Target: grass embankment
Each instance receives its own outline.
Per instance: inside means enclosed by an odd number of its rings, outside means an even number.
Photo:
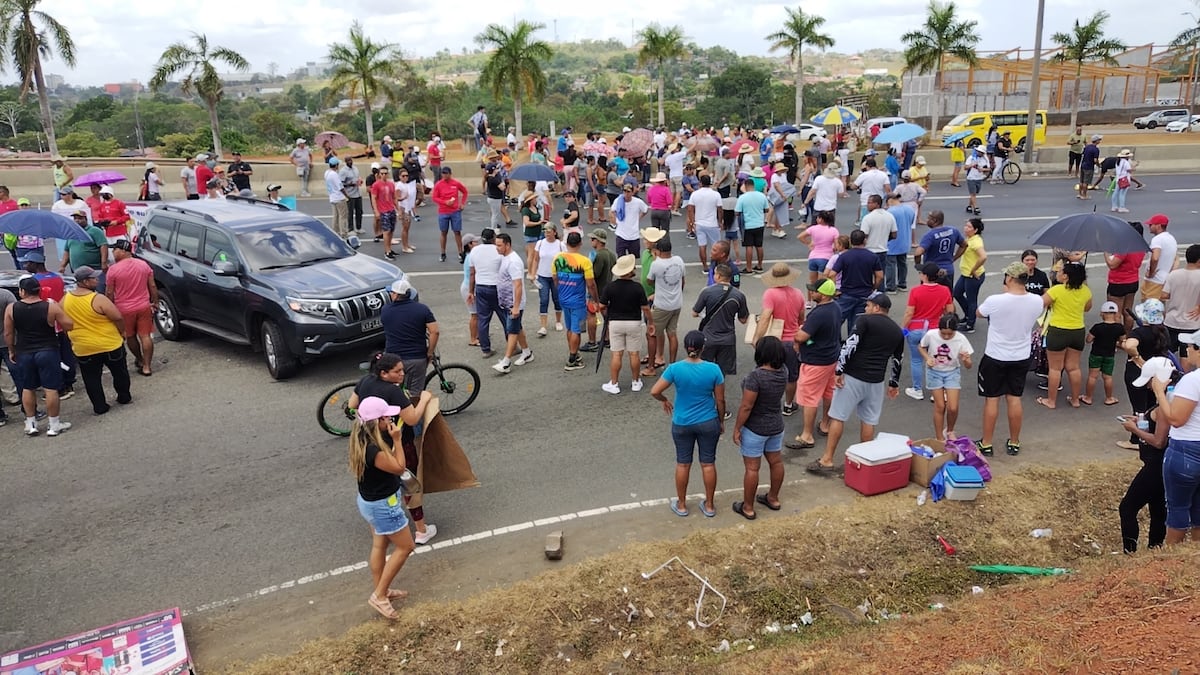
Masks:
[[[881,672],[927,672],[929,668],[975,673],[1033,670],[1125,670],[1159,663],[1143,650],[1104,650],[1096,640],[1111,635],[1114,620],[1129,638],[1139,635],[1160,610],[1177,622],[1175,645],[1187,651],[1186,631],[1199,631],[1195,599],[1197,554],[1185,550],[1131,559],[1121,555],[1116,506],[1134,468],[1129,462],[1064,470],[1033,467],[998,481],[973,503],[946,502],[916,506],[912,489],[789,517],[770,515],[723,530],[695,533],[682,540],[638,545],[459,602],[404,607],[399,621],[372,620],[339,638],[309,642],[296,653],[233,666],[228,671],[249,674],[301,673],[484,672]],[[676,554],[730,600],[712,628],[693,627],[701,583],[676,564],[645,581],[642,576]],[[1019,583],[1017,578],[982,575],[968,569],[969,565],[1001,563],[1079,569],[1072,577]],[[710,591],[700,612],[706,624],[719,614],[720,600]],[[1053,538],[1032,539],[1030,529],[1052,526]],[[948,557],[935,539],[940,534],[958,549]],[[970,595],[974,584],[985,588],[982,598]],[[813,623],[805,626],[801,618],[811,612]],[[939,601],[948,609],[929,611]]]

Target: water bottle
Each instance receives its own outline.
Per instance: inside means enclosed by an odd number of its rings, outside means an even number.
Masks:
[[[918,495],[917,500],[917,505],[922,506],[926,503],[928,490],[922,490],[920,494]]]
[[[1149,421],[1146,416],[1145,412],[1141,412],[1137,414],[1136,428],[1142,431],[1149,431]]]
[[[1050,538],[1052,535],[1052,528],[1039,528],[1031,531],[1030,536],[1034,538]]]
[[[400,475],[403,486],[404,492],[411,496],[421,494],[423,490],[421,483],[413,473],[407,469]]]

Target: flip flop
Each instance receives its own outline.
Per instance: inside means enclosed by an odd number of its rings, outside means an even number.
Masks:
[[[687,517],[689,513],[685,506],[681,506],[678,498],[671,498],[669,503],[672,511],[678,516],[683,517]]]
[[[1067,395],[1066,400],[1070,407],[1077,409],[1081,407],[1078,400]]]
[[[1042,397],[1037,397],[1035,400],[1037,404],[1051,410],[1055,410],[1056,406],[1049,405],[1049,399]]]
[[[815,447],[815,442],[811,441],[806,441],[797,439],[799,440],[791,441],[784,444],[786,448],[799,450],[813,448]]]
[[[139,370],[139,372],[142,376],[147,377],[148,377],[152,376],[153,372],[147,372],[144,370]]]
[[[747,513],[744,510],[744,502],[740,501],[736,501],[732,503],[732,511],[748,520],[755,520],[757,515],[753,512]]]
[[[660,369],[665,368],[667,364],[664,362],[657,362],[659,363],[655,363],[653,367],[656,369]]]
[[[806,466],[806,471],[823,477],[834,477],[839,474],[839,468],[835,465],[825,466],[827,465],[820,464],[819,460],[815,460]]]
[[[390,620],[394,620],[400,618],[395,609],[388,600],[380,600],[372,593],[367,603],[380,614]]]
[[[1079,403],[1090,406],[1093,404],[1093,400],[1089,397],[1081,396],[1076,399]]]
[[[712,518],[716,516],[715,508],[710,510],[705,508],[703,500],[700,505],[700,509],[702,513],[705,517]]]
[[[1111,398],[1113,399],[1108,399],[1104,401],[1104,405],[1109,406],[1115,405],[1119,403],[1120,401],[1115,398]]]
[[[756,501],[757,503],[765,506],[769,509],[773,511],[779,511],[781,508],[781,504],[777,504],[773,505],[769,502],[767,494],[756,494]]]
[[[822,429],[818,423],[817,429],[817,433],[823,437],[827,437],[829,433],[827,429]]]
[[[406,599],[409,595],[407,591],[399,589],[389,589],[387,593],[387,597],[389,600],[396,599]]]
[[[650,368],[643,368],[640,372],[640,376],[648,377],[657,375],[657,370]]]

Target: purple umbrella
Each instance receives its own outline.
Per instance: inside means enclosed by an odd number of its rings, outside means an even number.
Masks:
[[[103,185],[125,181],[127,178],[122,174],[118,172],[109,170],[101,170],[88,173],[76,179],[74,183],[75,187],[89,187],[95,185]]]

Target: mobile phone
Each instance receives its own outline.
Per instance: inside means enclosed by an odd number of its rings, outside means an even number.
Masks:
[[[1123,424],[1127,421],[1128,421],[1131,416],[1119,415],[1117,415],[1116,418],[1117,421]]]

